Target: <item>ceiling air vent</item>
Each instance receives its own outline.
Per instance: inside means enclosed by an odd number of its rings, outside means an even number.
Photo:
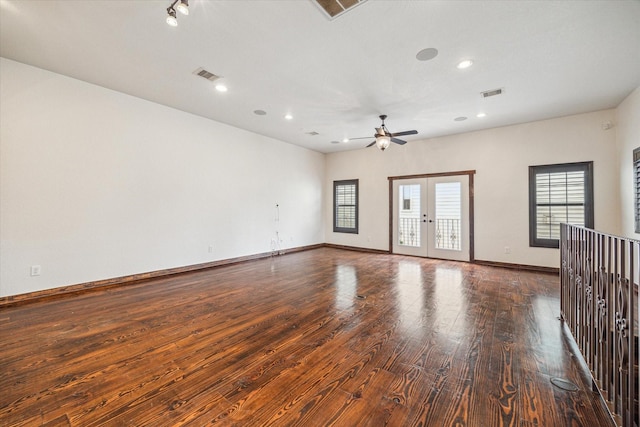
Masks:
[[[500,88],[498,89],[497,89],[481,92],[482,99],[483,98],[485,98],[500,95],[503,93],[504,89]]]
[[[218,76],[200,67],[193,72],[193,74],[197,75],[206,79],[213,82],[214,81],[220,78],[220,76]]]
[[[319,7],[330,20],[334,19],[356,6],[365,2],[367,0],[310,0]]]
[[[315,136],[320,134],[319,133],[315,131],[309,131],[311,132],[306,132],[307,135]]]

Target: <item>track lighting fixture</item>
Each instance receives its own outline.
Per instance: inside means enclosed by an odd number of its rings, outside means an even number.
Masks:
[[[166,19],[167,24],[174,27],[178,25],[177,19],[176,16],[176,11],[172,8],[174,7],[168,7],[167,10],[168,15]]]
[[[184,15],[188,15],[189,13],[188,4],[188,0],[180,0],[179,4],[176,6],[176,10],[183,14]]]
[[[188,4],[188,0],[174,0],[171,4],[167,9],[167,13],[168,15],[166,19],[167,24],[174,27],[178,25],[176,14],[176,9],[184,15],[188,15],[189,13]]]

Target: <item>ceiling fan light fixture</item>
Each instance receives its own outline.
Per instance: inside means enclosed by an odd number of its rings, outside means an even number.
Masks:
[[[390,136],[384,135],[376,135],[376,146],[382,151],[389,147],[391,140]]]
[[[407,144],[407,141],[397,138],[398,136],[413,135],[418,134],[418,130],[410,130],[392,133],[385,127],[384,120],[388,117],[385,115],[380,115],[379,117],[382,122],[380,127],[375,128],[374,140],[365,147],[370,147],[375,145],[382,151],[389,147],[391,142],[401,145]],[[350,140],[357,139],[369,139],[366,137],[358,138],[350,138]]]
[[[170,6],[167,10],[168,15],[166,19],[167,24],[175,28],[178,24],[176,16],[176,12],[174,8]]]
[[[180,0],[176,7],[177,11],[178,11],[184,15],[189,15],[188,0]]]

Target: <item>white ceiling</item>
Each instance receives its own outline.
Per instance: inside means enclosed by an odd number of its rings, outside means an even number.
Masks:
[[[95,0],[0,0],[0,55],[9,58],[324,153],[365,147],[374,138],[335,144],[330,141],[373,135],[380,113],[389,115],[386,123],[391,133],[415,128],[420,134],[405,138],[410,141],[615,107],[640,84],[640,1],[395,1],[369,0],[331,21],[312,0],[237,0],[219,1],[191,0],[190,16],[178,15],[179,26],[169,27],[164,21],[170,0],[105,1]],[[230,91],[217,93],[214,84],[191,73],[200,66],[222,77]],[[431,61],[417,61],[416,54],[424,48],[438,48],[439,55]],[[479,92],[504,87],[504,95],[483,99]],[[472,59],[475,65],[465,71],[455,68],[461,59]],[[267,112],[264,117],[252,113],[258,108]],[[487,118],[476,118],[477,112],[486,112]],[[293,120],[284,120],[285,113],[293,114]],[[469,118],[464,121],[453,121],[461,115]]]

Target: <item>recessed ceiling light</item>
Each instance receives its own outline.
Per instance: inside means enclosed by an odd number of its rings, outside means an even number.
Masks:
[[[330,142],[332,143],[330,144],[339,144],[340,142],[341,141],[334,140]]]
[[[219,83],[220,84],[216,84],[215,89],[220,92],[227,92],[228,90],[227,86],[223,84]]]
[[[341,141],[344,143],[350,142],[349,141],[349,139],[347,138],[345,138]]]
[[[459,121],[458,122],[467,120],[467,117],[463,116],[459,116],[461,117],[457,117],[453,120],[455,121]]]
[[[283,117],[287,120],[292,120],[293,118],[294,117],[290,114],[287,114]]]
[[[460,69],[465,69],[470,67],[473,63],[473,61],[469,60],[463,60],[457,64],[457,68]]]
[[[258,115],[263,116],[267,114],[266,111],[262,110],[254,110],[254,114]]]
[[[427,61],[435,58],[438,54],[438,50],[434,48],[427,48],[423,49],[417,53],[416,58],[420,61]]]
[[[482,112],[478,113],[476,116],[477,118],[481,118],[486,117],[486,113]]]

